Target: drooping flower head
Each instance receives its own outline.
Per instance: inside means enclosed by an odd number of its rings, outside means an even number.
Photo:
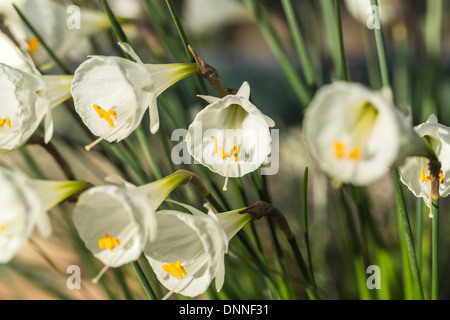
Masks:
[[[221,98],[206,96],[200,96],[210,104],[198,113],[190,126],[186,137],[187,149],[193,158],[211,170],[227,178],[232,177],[240,177],[259,168],[271,151],[271,141],[270,128],[275,125],[274,121],[262,113],[250,100],[250,88],[248,83],[244,82],[236,94],[231,94]],[[226,181],[224,188],[226,191]]]
[[[197,72],[196,65],[180,63],[168,64],[144,64],[128,45],[121,43],[122,48],[136,60],[136,62],[120,57],[104,56],[93,56],[79,66],[75,72],[72,88],[72,94],[77,112],[85,124],[93,134],[100,137],[97,141],[85,148],[89,149],[103,139],[109,142],[122,140],[129,136],[140,124],[146,110],[149,109],[150,115],[150,129],[153,134],[159,129],[159,117],[157,107],[157,97],[165,90],[176,82]]]
[[[194,297],[206,291],[214,278],[216,290],[220,291],[224,283],[225,271],[224,257],[227,252],[229,240],[252,218],[247,214],[241,214],[236,210],[216,214],[209,208],[208,215],[186,204],[180,204],[189,210],[191,214],[174,210],[164,210],[156,212],[156,217],[158,225],[158,234],[153,242],[149,242],[144,252],[158,279],[164,286],[170,290],[169,294],[175,292],[187,296]]]
[[[2,208],[0,211],[0,262],[5,263],[9,262],[25,244],[36,226],[43,237],[48,237],[52,229],[47,212],[56,205],[67,198],[81,191],[86,188],[87,184],[83,182],[75,181],[48,181],[31,179],[20,172],[0,167],[0,200],[2,204]]]
[[[439,196],[444,197],[449,196],[450,190],[450,128],[439,123],[436,116],[433,114],[428,118],[427,122],[419,125],[414,128],[417,133],[435,152],[441,163],[441,170],[439,178]],[[431,205],[431,200],[430,196],[431,190],[431,183],[428,166],[429,160],[424,157],[409,157],[399,169],[400,177],[402,181],[416,197],[422,197],[429,208]]]
[[[367,185],[379,179],[398,158],[400,150],[409,134],[405,119],[395,108],[391,99],[381,92],[373,91],[359,84],[351,83],[337,82],[320,88],[306,110],[303,125],[304,138],[311,156],[323,171],[340,183],[352,183],[358,185]]]
[[[24,53],[33,71],[27,72],[0,63],[0,89],[1,93],[0,100],[0,149],[7,150],[12,150],[24,144],[36,130],[45,116],[45,142],[50,141],[53,133],[53,123],[51,114],[51,110],[69,98],[70,98],[70,85],[73,77],[69,75],[41,75],[35,67],[29,56]]]
[[[97,186],[83,193],[79,198],[73,213],[74,222],[80,236],[90,251],[107,266],[116,267],[137,260],[147,243],[156,237],[157,231],[155,215],[155,211],[172,190],[184,182],[188,174],[183,173],[175,173],[162,179],[142,186],[137,186],[116,178],[109,180],[117,184]]]

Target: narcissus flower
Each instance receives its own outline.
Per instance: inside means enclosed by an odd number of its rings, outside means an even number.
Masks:
[[[226,177],[224,189],[225,191],[228,177],[240,177],[259,168],[267,158],[271,151],[271,141],[270,128],[275,125],[274,121],[262,113],[250,100],[250,88],[248,83],[244,82],[236,94],[218,98],[210,96],[200,96],[210,104],[198,113],[189,128],[186,138],[187,149],[193,158],[214,172]]]
[[[0,210],[0,263],[8,263],[20,250],[25,245],[34,229],[37,226],[42,236],[47,238],[51,233],[52,229],[47,212],[52,208],[67,198],[82,191],[87,187],[87,183],[76,181],[50,181],[30,179],[20,172],[10,170],[0,166],[0,200],[2,204],[2,210]]]
[[[423,123],[415,127],[415,130],[418,134],[435,152],[441,163],[441,170],[439,178],[440,182],[439,189],[439,193],[441,197],[445,197],[449,195],[450,191],[450,128],[439,123],[436,116],[433,114],[428,119],[426,123]],[[431,188],[430,178],[428,168],[428,159],[424,157],[409,157],[399,169],[401,180],[416,197],[422,197],[429,208],[431,205],[431,200],[430,196]]]
[[[156,217],[158,225],[158,233],[154,241],[148,244],[144,252],[158,279],[164,286],[170,290],[169,295],[174,292],[187,296],[194,297],[206,291],[214,278],[216,290],[220,291],[224,283],[225,271],[224,257],[227,252],[229,240],[251,220],[250,215],[238,213],[243,209],[216,214],[211,210],[206,214],[188,205],[182,205],[192,213],[191,214],[174,210],[164,210],[156,212]]]
[[[28,61],[34,72],[25,72],[0,63],[0,100],[0,149],[7,150],[12,150],[24,144],[35,131],[38,127],[45,116],[45,143],[51,139],[53,132],[53,123],[51,114],[51,110],[69,98],[70,98],[70,85],[73,77],[69,75],[41,75],[36,69],[28,56]]]
[[[412,127],[408,129],[407,120],[396,109],[391,99],[382,92],[373,91],[359,84],[352,83],[337,82],[320,88],[306,110],[303,126],[304,138],[312,158],[323,171],[340,183],[352,183],[358,185],[367,185],[379,179],[398,158],[400,151],[412,132]]]
[[[92,188],[82,194],[79,198],[73,213],[74,222],[80,236],[89,250],[108,267],[116,267],[137,260],[147,243],[155,238],[157,233],[155,211],[172,190],[184,182],[188,175],[184,173],[175,173],[160,180],[138,187],[132,184],[118,179],[110,180],[118,185],[105,185]]]
[[[197,68],[195,64],[176,63],[172,64],[144,64],[128,45],[121,43],[122,48],[132,56],[137,62],[118,57],[94,56],[81,64],[76,70],[72,86],[72,94],[76,110],[85,124],[93,134],[101,138],[85,148],[89,149],[103,139],[109,142],[122,140],[128,137],[136,128],[140,124],[146,110],[149,109],[150,115],[150,129],[153,134],[159,129],[159,117],[157,107],[157,97],[171,85],[184,78],[197,73]]]

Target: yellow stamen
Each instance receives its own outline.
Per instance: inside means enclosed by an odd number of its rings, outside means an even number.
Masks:
[[[178,277],[180,280],[183,279],[184,275],[188,275],[187,274],[184,267],[181,265],[181,261],[179,260],[175,263],[170,263],[163,265],[162,264],[162,269],[167,272],[173,276]]]
[[[234,157],[234,161],[238,161],[238,156],[241,145],[240,143],[236,148],[235,146]]]
[[[340,141],[335,141],[333,145],[334,151],[334,156],[339,160],[343,159],[344,157],[345,152],[346,148],[345,144]]]
[[[358,147],[356,148],[352,151],[349,154],[349,158],[353,160],[359,160],[361,157],[361,149],[362,148]]]
[[[422,183],[427,182],[431,182],[431,173],[427,176],[425,176],[425,174],[424,169],[421,169],[421,181]],[[439,173],[439,183],[443,184],[442,183],[444,182],[444,178],[442,170]]]
[[[214,154],[217,154],[218,153],[217,148],[217,138],[214,136],[213,140],[214,138]]]
[[[220,155],[221,153],[221,158],[224,159],[226,158],[226,154],[221,146],[220,148],[219,146]]]
[[[0,118],[0,128],[1,128],[6,124],[8,128],[11,128],[11,123],[10,119],[4,119]]]
[[[38,48],[39,42],[39,40],[35,37],[29,38],[31,39],[26,40],[27,44],[28,44],[29,50],[28,50],[31,55],[35,54]]]
[[[0,227],[0,234],[4,232],[6,229],[6,225],[5,224],[1,224]]]
[[[333,144],[334,155],[336,159],[341,160],[352,160],[357,161],[361,159],[362,153],[361,147],[357,146],[352,150],[348,149],[346,144],[341,141],[337,140]]]
[[[95,104],[93,104],[93,107],[96,112],[101,119],[105,119],[111,127],[114,127],[114,123],[110,116],[112,116],[116,119],[117,119],[117,115],[115,111],[112,109],[111,109],[108,111],[107,112],[104,110],[99,106]]]
[[[98,241],[99,246],[101,250],[104,250],[106,248],[111,251],[117,246],[115,245],[119,245],[121,244],[118,238],[113,238],[107,233],[105,233],[105,237],[104,238],[100,237]]]

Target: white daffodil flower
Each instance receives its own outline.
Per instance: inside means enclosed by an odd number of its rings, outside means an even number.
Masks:
[[[67,198],[81,191],[86,188],[87,184],[83,182],[75,181],[50,181],[30,179],[20,172],[10,170],[0,166],[0,198],[2,205],[2,210],[0,210],[0,254],[0,263],[7,263],[15,256],[26,243],[35,227],[39,229],[41,236],[48,237],[51,233],[52,229],[47,212],[52,208]]]
[[[26,48],[31,55],[38,66],[43,70],[47,69],[53,66],[53,61],[45,49],[36,37],[23,22],[11,4],[14,2],[40,36],[59,58],[66,58],[79,48],[82,42],[87,41],[87,37],[97,34],[102,31],[110,28],[110,24],[108,18],[102,11],[83,8],[76,6],[70,6],[51,0],[23,0],[19,1],[3,0],[0,9],[0,13],[5,14],[5,23],[13,34],[16,40],[20,43],[22,48]]]
[[[26,72],[0,63],[0,109],[0,150],[5,151],[12,150],[23,145],[36,130],[45,116],[45,143],[49,142],[53,133],[53,123],[51,114],[51,110],[69,98],[70,98],[70,85],[73,77],[69,75],[41,75],[34,66],[29,58],[27,59],[34,72]]]
[[[450,128],[439,123],[436,116],[433,114],[428,118],[427,122],[419,125],[414,128],[417,133],[423,140],[429,144],[436,154],[441,163],[441,167],[439,191],[441,197],[445,197],[449,195],[450,191],[450,163],[448,159],[450,159]],[[431,205],[431,197],[430,199],[431,186],[428,168],[428,159],[424,157],[408,157],[404,163],[399,169],[400,179],[416,197],[422,197],[429,208]]]
[[[155,238],[157,233],[155,212],[163,200],[169,195],[171,191],[184,182],[188,175],[184,173],[176,173],[156,181],[139,187],[119,179],[110,177],[109,181],[120,185],[105,185],[92,188],[85,192],[79,197],[73,213],[74,222],[80,236],[89,250],[108,267],[116,267],[137,260],[147,243]]]
[[[243,209],[216,214],[210,209],[207,214],[187,205],[180,204],[189,210],[192,214],[182,212],[174,210],[164,210],[156,212],[156,217],[158,225],[158,233],[156,239],[148,244],[144,252],[158,279],[169,291],[165,298],[174,292],[187,296],[194,297],[205,292],[214,278],[216,290],[220,291],[224,283],[225,271],[224,257],[227,252],[229,240],[251,220],[250,215],[238,213]]]
[[[207,167],[212,171],[226,177],[224,191],[229,177],[240,177],[259,168],[267,158],[271,151],[271,141],[270,128],[275,125],[274,121],[262,113],[250,100],[250,88],[248,83],[244,82],[236,94],[219,98],[208,96],[200,96],[210,104],[197,114],[186,135],[186,142],[188,151],[194,159]]]
[[[407,141],[412,143],[414,139],[409,139],[413,132],[412,127],[408,129],[407,120],[396,110],[391,99],[383,92],[373,91],[359,84],[353,83],[336,82],[319,89],[305,112],[303,127],[303,135],[311,157],[316,161],[319,168],[334,179],[336,183],[352,183],[356,185],[367,185],[375,181],[387,172],[389,167],[398,159],[401,149]]]
[[[85,124],[93,134],[100,137],[93,143],[85,148],[88,150],[103,139],[109,142],[122,140],[128,137],[136,128],[140,124],[146,110],[149,109],[150,115],[150,129],[153,134],[159,129],[159,117],[157,107],[157,97],[165,90],[176,82],[198,72],[195,64],[176,63],[170,64],[144,64],[128,45],[121,43],[122,48],[138,62],[119,57],[94,56],[81,64],[75,72],[72,88],[72,94],[76,110]]]

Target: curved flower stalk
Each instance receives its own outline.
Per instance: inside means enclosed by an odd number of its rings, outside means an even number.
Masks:
[[[259,168],[267,158],[271,151],[271,141],[270,128],[275,125],[274,121],[262,113],[250,100],[250,85],[245,81],[236,94],[218,98],[210,96],[200,96],[210,104],[197,114],[193,122],[189,127],[186,138],[187,148],[193,158],[214,172],[226,177],[224,191],[229,177],[240,177]]]
[[[45,142],[48,143],[53,135],[53,122],[51,112],[53,108],[59,105],[70,97],[70,85],[73,77],[69,75],[41,75],[34,65],[29,56],[25,53],[26,59],[33,71],[27,72],[0,63],[0,100],[0,149],[5,152],[17,148],[24,144],[37,129],[43,118],[45,118]]]
[[[375,181],[387,172],[389,167],[402,156],[407,143],[415,144],[415,135],[406,118],[396,110],[390,97],[383,91],[377,92],[355,83],[336,82],[322,87],[316,94],[306,111],[303,126],[304,138],[312,158],[316,161],[318,166],[338,183],[352,183],[358,185],[367,185]]]
[[[158,225],[158,233],[156,239],[147,245],[144,252],[158,279],[169,291],[168,296],[174,292],[187,296],[194,297],[205,292],[214,278],[216,290],[220,291],[224,283],[225,271],[224,257],[228,249],[228,243],[233,236],[251,220],[249,215],[239,213],[242,209],[216,214],[209,208],[208,215],[186,204],[179,204],[189,210],[191,214],[174,210],[164,210],[156,212],[156,218]]]
[[[195,64],[176,63],[172,64],[144,64],[127,44],[120,43],[123,49],[133,57],[137,62],[118,57],[94,56],[81,64],[75,72],[72,88],[72,94],[77,112],[93,134],[101,137],[85,148],[88,150],[103,139],[109,142],[120,141],[128,137],[140,124],[146,110],[149,109],[150,115],[150,131],[155,134],[159,128],[159,116],[157,108],[157,97],[166,89],[178,81],[196,73],[197,69]]]
[[[155,216],[155,211],[172,190],[184,183],[189,174],[184,173],[175,173],[162,179],[139,187],[115,177],[109,177],[108,180],[117,184],[106,185],[94,187],[83,193],[79,198],[73,213],[74,222],[80,236],[89,250],[108,267],[116,267],[137,260],[148,241],[152,241],[156,237],[157,231],[157,224]]]
[[[435,152],[441,163],[441,171],[439,177],[439,194],[442,198],[448,196],[450,192],[450,162],[447,160],[450,159],[450,128],[439,123],[436,116],[433,114],[428,118],[427,122],[419,125],[414,128],[417,133]],[[422,197],[427,206],[431,208],[431,200],[430,196],[431,188],[431,184],[428,166],[429,159],[422,157],[409,157],[399,169],[400,179],[416,197]]]
[[[12,3],[16,4],[31,25],[58,57],[62,59],[67,57],[75,52],[74,48],[80,48],[80,44],[90,36],[110,28],[109,20],[105,14],[101,11],[74,6],[70,7],[61,3],[51,0],[23,0],[19,1],[3,0],[0,9],[6,16],[5,22],[22,48],[27,48],[28,52],[32,55],[35,62],[42,70],[48,69],[53,66],[53,61],[34,34],[30,31],[20,18],[14,9]]]
[[[52,229],[47,212],[59,203],[71,196],[80,192],[87,187],[86,183],[78,181],[55,181],[37,180],[31,179],[20,172],[0,167],[0,197],[2,205],[2,209],[0,213],[0,257],[0,263],[7,263],[18,253],[25,244],[36,226],[39,230],[42,237],[48,237],[51,233]]]
[[[344,0],[346,7],[353,18],[365,26],[373,22],[373,16],[375,13],[372,8],[371,1],[369,0]],[[401,2],[397,0],[378,0],[379,8],[379,13],[382,25],[386,26],[394,22],[399,15],[401,8]]]

